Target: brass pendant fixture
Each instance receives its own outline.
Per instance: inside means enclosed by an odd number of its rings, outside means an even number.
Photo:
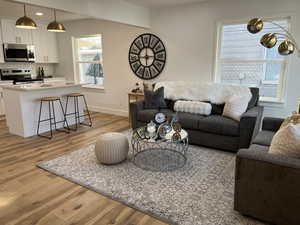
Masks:
[[[293,54],[295,50],[295,48],[294,44],[290,41],[284,41],[279,45],[278,50],[279,54],[287,56],[285,55],[288,55]]]
[[[277,38],[275,34],[273,33],[268,33],[264,35],[263,36],[260,41],[260,42],[264,47],[269,48],[273,48],[277,43]]]
[[[264,35],[263,36],[260,41],[260,42],[264,47],[268,48],[272,48],[277,45],[278,40],[278,36],[281,37],[285,37],[286,39],[279,45],[278,49],[278,53],[281,55],[286,56],[294,53],[296,49],[298,53],[299,58],[300,56],[300,50],[294,38],[290,32],[280,25],[271,21],[260,19],[262,18],[254,18],[249,21],[247,25],[247,28],[250,33],[254,34],[258,33],[262,30],[264,26],[264,22],[268,22],[283,30],[283,33],[268,33]]]
[[[259,32],[263,29],[263,23],[262,19],[258,18],[253,18],[255,19],[250,20],[247,26],[248,31],[253,34],[255,34]]]
[[[30,18],[26,16],[26,7],[24,3],[24,16],[20,18],[16,21],[16,26],[17,28],[28,29],[37,29],[37,26],[35,22]]]
[[[47,30],[51,32],[64,32],[66,31],[64,26],[63,24],[56,21],[56,11],[54,8],[54,21],[48,24],[50,25],[47,26]]]

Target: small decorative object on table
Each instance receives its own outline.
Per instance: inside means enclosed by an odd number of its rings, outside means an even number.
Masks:
[[[142,91],[138,82],[136,83],[135,84],[135,88],[130,91],[133,93],[142,93]]]
[[[177,122],[175,123],[173,123],[173,127],[174,133],[172,136],[172,140],[176,141],[181,140],[181,135],[180,133],[182,129],[180,124]]]

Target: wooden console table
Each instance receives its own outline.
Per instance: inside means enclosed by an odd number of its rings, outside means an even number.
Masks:
[[[130,103],[132,102],[143,101],[144,99],[144,95],[143,91],[142,93],[135,93],[131,92],[129,93],[128,94],[128,107],[129,115],[128,119],[129,117],[129,121],[131,124],[131,120]]]

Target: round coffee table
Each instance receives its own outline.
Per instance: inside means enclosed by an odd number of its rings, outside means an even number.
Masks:
[[[171,137],[173,131],[166,135],[166,138],[157,138],[157,137],[150,139],[147,135],[146,127],[141,127],[134,130],[132,136],[131,142],[133,153],[132,162],[137,166],[143,169],[153,171],[158,171],[162,172],[175,170],[183,167],[187,161],[186,154],[188,147],[188,133],[182,129],[180,134],[181,138],[180,140],[173,140]]]

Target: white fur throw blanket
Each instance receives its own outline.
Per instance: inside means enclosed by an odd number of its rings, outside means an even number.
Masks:
[[[236,96],[244,97],[248,102],[250,101],[252,96],[251,92],[249,88],[245,86],[231,85],[212,83],[187,82],[181,81],[166,81],[164,82],[158,82],[155,86],[155,90],[161,87],[164,87],[164,95],[165,99],[176,100],[181,100],[204,101],[208,101],[215,104],[221,104],[225,103],[228,98],[235,95]]]
[[[204,115],[210,115],[211,113],[212,108],[211,104],[202,102],[192,101],[184,101],[178,100],[180,101],[176,101],[174,105],[174,111],[181,112],[185,112],[197,114]]]

